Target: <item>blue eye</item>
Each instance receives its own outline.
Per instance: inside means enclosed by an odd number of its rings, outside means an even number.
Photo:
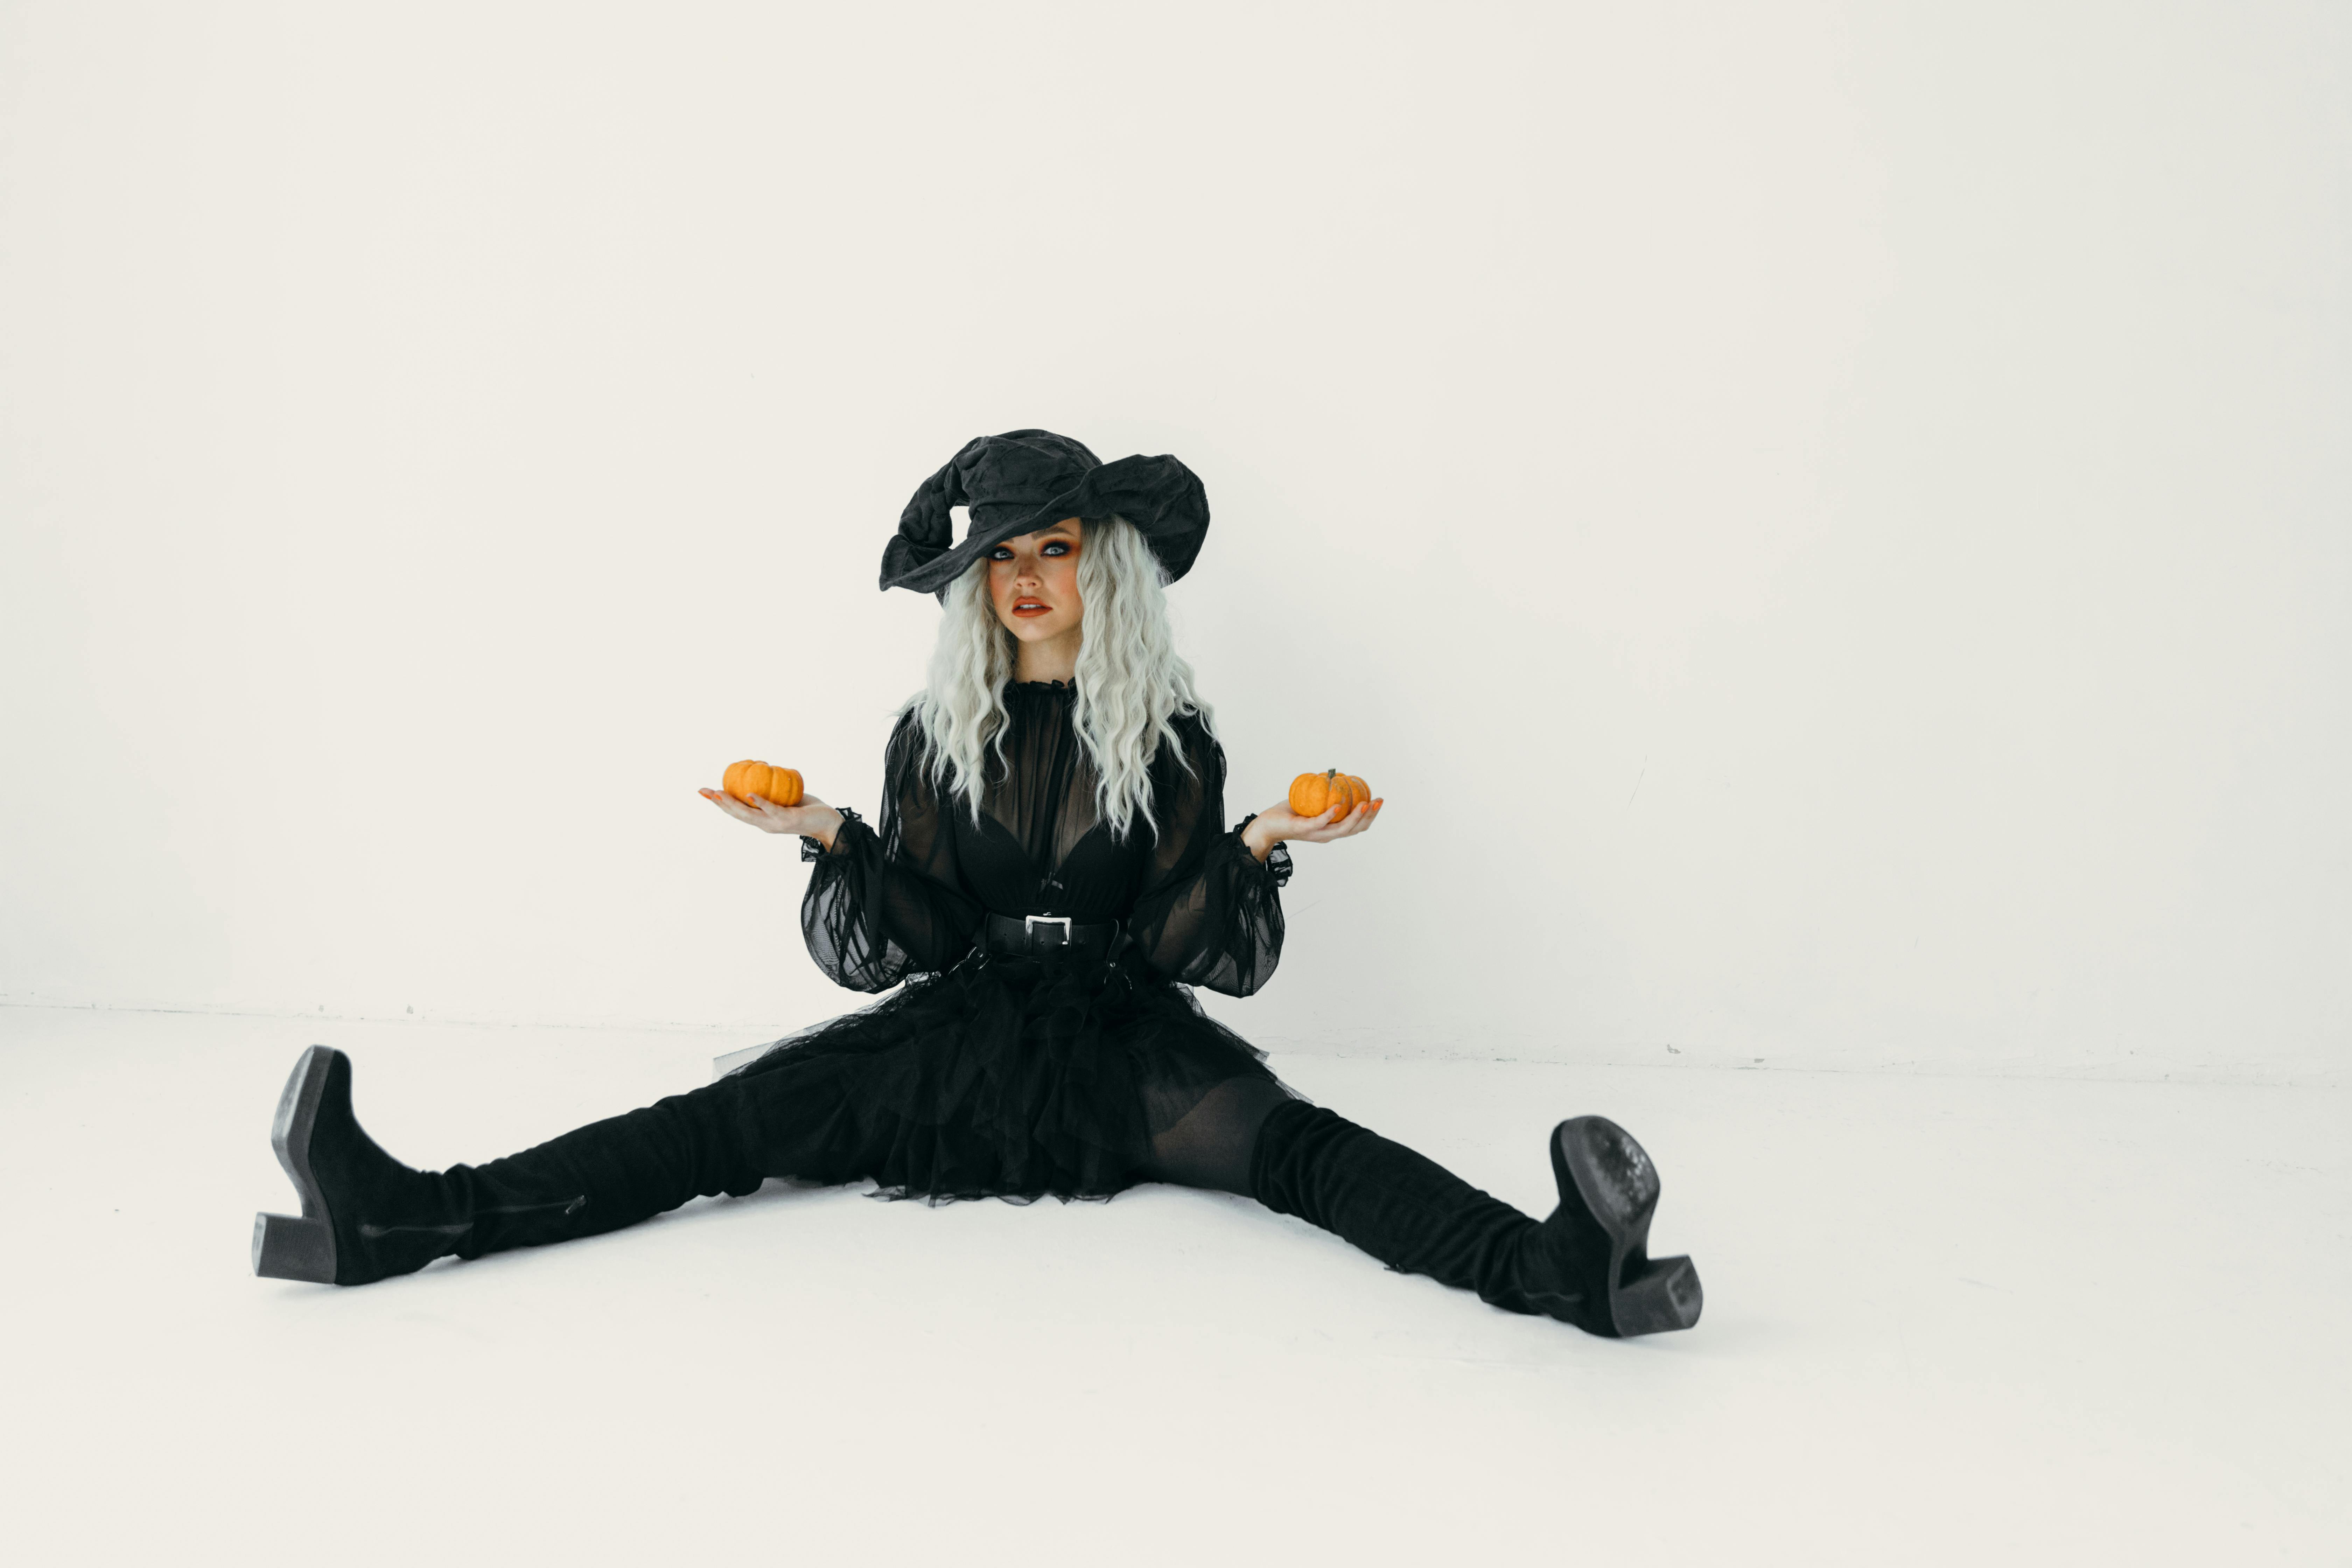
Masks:
[[[1070,547],[1066,542],[1053,541],[1042,548],[1041,554],[1068,554]]]

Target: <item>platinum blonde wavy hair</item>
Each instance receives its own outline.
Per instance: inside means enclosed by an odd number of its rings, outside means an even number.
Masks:
[[[1175,651],[1160,568],[1139,531],[1115,516],[1104,523],[1084,523],[1076,577],[1084,634],[1075,672],[1074,728],[1096,770],[1097,815],[1123,839],[1139,816],[1157,832],[1148,767],[1163,739],[1190,772],[1171,720],[1193,712],[1207,725],[1212,712],[1194,689],[1192,667]],[[988,588],[988,561],[984,555],[949,585],[927,688],[907,704],[925,732],[928,771],[944,793],[961,797],[977,824],[989,749],[1003,765],[1003,741],[1009,721],[1003,693],[1014,672],[1017,639],[995,616]]]

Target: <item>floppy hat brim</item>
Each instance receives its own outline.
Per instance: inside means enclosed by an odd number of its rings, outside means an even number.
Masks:
[[[989,550],[1004,541],[1076,517],[1091,523],[1118,516],[1139,531],[1171,583],[1186,574],[1197,558],[1210,520],[1204,488],[1189,468],[1171,455],[1138,455],[1095,467],[1060,493],[1034,507],[988,507],[992,515],[983,520],[976,508],[965,539],[946,549],[928,547],[908,533],[906,518],[886,551],[880,576],[880,588],[902,587],[943,596],[947,586]],[[950,471],[943,468],[908,505],[909,519],[925,505],[936,507],[940,496],[927,493]]]

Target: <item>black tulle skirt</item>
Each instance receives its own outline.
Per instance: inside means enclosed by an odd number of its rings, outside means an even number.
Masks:
[[[913,981],[878,1003],[782,1039],[736,1072],[753,1109],[754,1130],[771,1173],[828,1184],[872,1180],[884,1195],[943,1201],[986,1196],[1105,1198],[1135,1183],[1150,1165],[1154,1140],[1177,1125],[1218,1085],[1240,1078],[1279,1085],[1260,1051],[1203,1013],[1189,988],[1159,979],[1130,954],[1114,964],[1080,957],[1015,960],[975,956],[950,972]]]

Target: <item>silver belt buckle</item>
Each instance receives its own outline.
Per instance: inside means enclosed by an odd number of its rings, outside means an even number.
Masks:
[[[1048,926],[1058,924],[1061,928],[1061,945],[1066,947],[1072,944],[1072,917],[1064,917],[1024,915],[1024,934],[1028,947],[1033,952],[1036,950],[1035,931],[1040,925]]]

